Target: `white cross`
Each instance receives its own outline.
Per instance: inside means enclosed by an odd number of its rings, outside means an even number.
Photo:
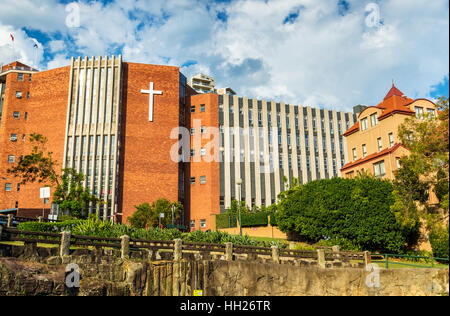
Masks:
[[[141,93],[145,93],[149,94],[149,121],[153,121],[153,96],[156,95],[162,95],[162,91],[157,91],[152,89],[154,89],[154,83],[152,82],[150,82],[150,89],[148,90],[141,90]]]

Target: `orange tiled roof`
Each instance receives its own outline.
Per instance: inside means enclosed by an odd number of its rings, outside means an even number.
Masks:
[[[346,136],[353,134],[355,132],[359,131],[359,121],[357,121],[354,125],[347,130],[343,135]]]
[[[380,103],[375,107],[382,110],[382,115],[378,116],[378,120],[382,120],[390,115],[397,113],[408,115],[414,115],[414,111],[410,110],[408,105],[415,101],[412,99],[407,97],[393,84],[391,88],[381,103]],[[359,121],[348,130],[342,135],[347,136],[359,131]]]
[[[341,168],[341,171],[344,171],[353,167],[367,162],[371,160],[376,159],[380,157],[393,152],[397,150],[400,146],[406,148],[405,146],[400,143],[395,143],[394,146],[385,149],[379,152],[375,153],[374,153],[363,158],[361,158],[353,162],[348,163]]]

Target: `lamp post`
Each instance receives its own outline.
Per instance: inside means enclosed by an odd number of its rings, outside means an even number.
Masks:
[[[237,179],[236,183],[238,186],[238,202],[239,222],[239,232],[241,238],[242,236],[242,230],[241,213],[241,189],[242,179],[240,178],[238,179]]]

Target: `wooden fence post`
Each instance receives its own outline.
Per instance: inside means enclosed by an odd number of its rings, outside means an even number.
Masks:
[[[42,216],[38,216],[38,222],[43,222],[43,217]]]
[[[180,261],[182,258],[182,240],[180,239],[175,239],[174,242],[174,250],[173,257],[174,261]]]
[[[71,232],[69,231],[63,231],[61,234],[60,251],[60,257],[68,256],[70,253],[70,244]]]
[[[130,255],[130,237],[126,235],[124,235],[120,237],[121,241],[121,258],[124,259],[128,259]]]
[[[335,255],[335,259],[340,259],[341,256],[339,254],[340,250],[340,246],[336,245],[334,246],[332,246],[332,250]]]
[[[319,268],[325,268],[326,266],[325,257],[325,253],[324,249],[319,249],[317,250],[318,260],[318,264]]]
[[[366,268],[370,263],[371,265],[372,260],[371,262],[371,256],[369,251],[364,251],[364,261]]]
[[[233,244],[231,242],[227,242],[226,244],[225,242],[225,260],[228,261],[232,261],[233,259]]]
[[[280,262],[279,257],[279,250],[278,246],[271,246],[272,252],[272,260],[277,263],[279,263]]]
[[[2,238],[3,229],[3,227],[1,224],[0,227],[0,242]]]
[[[12,227],[13,217],[13,215],[12,214],[8,214],[7,217],[7,226],[8,228]]]

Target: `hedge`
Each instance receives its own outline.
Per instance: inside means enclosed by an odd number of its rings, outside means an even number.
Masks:
[[[67,220],[69,221],[59,222],[28,222],[20,223],[17,228],[18,230],[27,231],[43,232],[54,233],[58,233],[64,231],[72,231],[75,226],[85,221],[83,220]]]
[[[232,228],[237,227],[237,217],[235,216],[231,216],[227,214],[218,214],[220,215],[216,215],[216,228],[221,229],[228,228]]]
[[[242,223],[242,227],[250,227],[263,226],[267,226],[268,224],[268,215],[271,213],[262,211],[261,212],[245,214],[241,214]]]

